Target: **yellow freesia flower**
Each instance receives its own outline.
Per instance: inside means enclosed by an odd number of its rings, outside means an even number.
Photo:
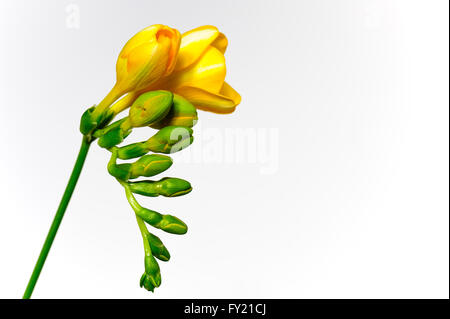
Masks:
[[[155,83],[163,77],[167,77],[174,69],[181,40],[181,36],[178,30],[162,25],[153,25],[142,30],[133,36],[124,46],[119,55],[116,66],[116,72],[117,76],[116,83],[112,90],[98,106],[96,112],[101,113],[122,95],[132,91],[136,92]]]
[[[116,103],[112,108],[115,113],[118,113],[132,104],[135,99],[143,92],[151,90],[167,90],[180,95],[188,100],[199,109],[219,113],[232,113],[241,100],[240,95],[229,85],[225,82],[226,68],[224,55],[228,42],[226,37],[215,26],[202,26],[183,34],[175,66],[171,74],[150,85],[141,91],[134,91]]]
[[[225,82],[226,68],[224,55],[228,42],[226,36],[213,26],[202,26],[187,32],[182,35],[181,43],[176,65],[172,74],[165,78],[161,79],[161,87],[172,92],[180,95],[187,99],[199,109],[219,113],[232,113],[241,100],[240,95],[229,85]]]

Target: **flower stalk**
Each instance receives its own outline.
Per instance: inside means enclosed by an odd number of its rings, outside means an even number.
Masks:
[[[23,296],[23,299],[30,299],[41,272],[60,225],[80,175],[87,156],[91,141],[84,135],[82,142],[76,161],[65,190],[50,228],[31,276]]]

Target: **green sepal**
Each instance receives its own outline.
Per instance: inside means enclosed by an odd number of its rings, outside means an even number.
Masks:
[[[150,125],[162,119],[167,115],[171,108],[173,99],[173,95],[170,91],[158,90],[156,91],[151,91],[141,94],[135,101],[131,106],[129,112],[129,117],[132,127],[141,127]]]
[[[198,120],[197,111],[194,105],[187,100],[180,96],[174,93],[173,99],[173,103],[171,108],[168,114],[161,120],[149,126],[156,129],[160,129],[166,126],[177,126],[192,127],[196,124]]]
[[[186,194],[192,191],[191,184],[187,181],[182,179],[176,178],[166,177],[158,181],[148,181],[150,180],[129,183],[130,189],[133,193],[139,194],[144,196],[155,197],[161,195],[167,197],[172,197],[181,196]]]
[[[108,167],[108,172],[113,176],[121,180],[127,181],[126,180],[130,179],[131,164],[127,163],[123,164],[118,164],[112,163],[114,164],[108,164],[107,169]]]
[[[138,160],[132,164],[131,169],[130,179],[136,178],[142,176],[148,177],[156,175],[168,169],[173,163],[172,159],[170,157],[162,155],[153,154],[151,155],[144,155]]]
[[[155,287],[151,282],[150,276],[145,273],[144,272],[140,279],[140,286],[141,288],[145,288],[148,291],[154,292]]]
[[[147,255],[146,254],[144,263],[145,265],[145,273],[141,276],[140,283],[140,287],[144,287],[146,290],[154,292],[154,288],[161,286],[161,278],[160,269],[158,264],[155,258],[151,255]]]
[[[157,258],[162,261],[169,261],[170,257],[170,253],[169,252],[160,239],[156,236],[148,232],[147,236],[147,240],[150,246],[153,256]]]
[[[146,154],[149,152],[148,148],[145,143],[146,142],[137,142],[139,143],[135,143],[131,144],[118,148],[118,152],[117,154],[119,159],[127,159],[136,158]]]
[[[80,125],[80,131],[83,135],[87,135],[91,134],[96,130],[101,128],[105,125],[111,120],[114,115],[112,112],[108,111],[95,117],[92,115],[96,107],[95,105],[86,110],[81,116]]]
[[[95,105],[89,108],[82,114],[80,122],[80,131],[83,135],[87,135],[93,132],[97,126],[98,122],[98,120],[93,118],[92,113],[95,109]]]
[[[116,164],[117,156],[117,148],[113,148],[111,153],[111,157],[108,163],[107,168],[109,173],[120,180],[126,181],[130,178],[131,172],[131,167],[132,165],[128,163],[120,164]]]
[[[115,122],[103,129],[99,131],[96,135],[102,135],[99,137],[98,144],[99,146],[108,149],[114,146],[119,144],[131,133],[131,129],[126,129],[123,124],[128,120],[125,118]]]
[[[168,126],[163,128],[159,131],[147,141],[145,143],[148,149],[153,152],[158,153],[174,153],[183,149],[192,144],[193,140],[193,131],[191,128],[180,126]]]

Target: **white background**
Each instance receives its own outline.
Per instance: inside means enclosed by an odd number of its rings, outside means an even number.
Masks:
[[[208,129],[216,134],[215,145],[222,148],[221,137],[227,128],[279,132],[276,144],[263,140],[272,157],[252,162],[251,156],[231,163],[209,160],[205,154],[200,162],[176,161],[167,175],[185,178],[193,184],[193,193],[181,198],[142,199],[142,203],[155,210],[172,213],[186,221],[190,230],[184,237],[157,232],[173,254],[169,263],[161,263],[163,282],[153,295],[137,286],[143,270],[143,251],[139,231],[121,188],[106,172],[107,152],[94,144],[34,294],[36,298],[210,298],[222,297],[284,298],[449,298],[448,123],[448,1],[205,1],[4,1],[0,5],[0,137],[0,298],[21,297],[65,186],[80,143],[79,118],[84,109],[100,101],[114,83],[116,58],[123,44],[135,33],[150,24],[163,23],[184,31],[206,23],[218,26],[229,38],[227,81],[242,94],[242,102],[235,113],[225,116],[201,112],[193,150],[200,147]],[[70,23],[74,8],[79,11],[79,28]],[[261,169],[271,164],[277,169],[262,175]]]

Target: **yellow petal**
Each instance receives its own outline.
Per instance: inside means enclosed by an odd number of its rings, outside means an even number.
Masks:
[[[165,74],[166,76],[170,74],[174,69],[176,65],[177,57],[179,50],[181,42],[181,36],[178,30],[174,29],[166,30],[168,29],[164,29],[159,31],[156,35],[157,38],[160,43],[167,39],[169,42],[170,47],[168,51],[169,59],[168,57],[167,68]]]
[[[223,54],[224,54],[228,45],[228,41],[226,37],[223,33],[219,33],[218,37],[213,41],[211,45],[215,47]]]
[[[186,87],[178,88],[175,92],[188,100],[199,109],[206,111],[223,114],[232,113],[240,102],[241,98],[239,94],[227,84],[225,82],[220,94],[215,94],[199,88],[193,87]]]
[[[183,69],[194,63],[205,51],[215,39],[219,36],[219,32],[217,28],[213,26],[202,26],[184,33],[182,36],[181,42],[176,65],[175,68],[175,72]]]
[[[124,58],[126,59],[129,53],[138,46],[139,46],[144,43],[152,42],[156,40],[155,37],[156,32],[161,28],[167,28],[166,26],[160,25],[152,25],[140,31],[133,36],[133,37],[129,39],[122,49],[119,55],[119,58]]]
[[[124,92],[131,90],[137,90],[154,82],[163,76],[166,70],[166,67],[169,56],[167,54],[167,43],[159,44],[150,44],[146,43],[137,47],[128,55],[127,64],[127,76],[123,78],[123,83],[118,78],[118,85],[122,88]]]
[[[241,101],[241,97],[239,93],[232,88],[227,82],[224,82],[222,88],[220,92],[220,94],[229,98],[235,103],[235,106],[239,105]]]
[[[138,90],[145,86],[149,85],[160,78],[169,74],[174,68],[181,39],[181,37],[178,31],[169,27],[162,25],[153,25],[139,32],[128,41],[123,48],[119,56],[116,67],[118,88],[124,93],[134,90]]]
[[[178,72],[174,72],[167,80],[165,85],[170,89],[175,89],[184,86],[190,86],[200,88],[212,92],[218,93],[222,87],[225,78],[226,72],[225,59],[222,53],[214,47],[209,47],[199,61],[189,68]]]
[[[148,64],[150,56],[155,53],[156,46],[152,43],[148,42],[135,47],[132,51],[127,54],[127,59],[125,60],[127,63],[126,70],[128,74],[132,74],[138,71],[143,67],[141,66]]]

